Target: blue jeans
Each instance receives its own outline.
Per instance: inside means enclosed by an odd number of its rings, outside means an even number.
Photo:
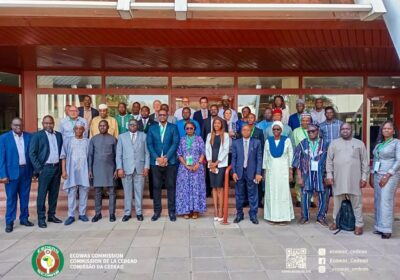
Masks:
[[[379,181],[384,176],[376,173],[374,175],[374,197],[375,219],[375,230],[379,231],[383,233],[392,233],[392,228],[394,217],[394,200],[397,186],[399,182],[400,177],[398,174],[391,176],[389,180],[386,185],[382,189],[379,185]]]
[[[7,198],[6,215],[5,219],[7,224],[13,223],[16,218],[17,206],[18,196],[20,200],[20,214],[19,218],[21,222],[27,221],[29,216],[29,197],[31,186],[31,177],[27,173],[27,167],[23,166],[19,166],[19,175],[18,179],[14,180],[10,180],[8,184],[5,185],[5,189]]]
[[[243,169],[243,175],[241,179],[237,181],[235,188],[236,203],[237,217],[244,217],[243,209],[243,205],[245,197],[245,190],[248,194],[249,206],[250,206],[249,213],[250,218],[256,218],[258,209],[258,185],[253,182],[253,178],[248,178],[247,175],[246,169]]]

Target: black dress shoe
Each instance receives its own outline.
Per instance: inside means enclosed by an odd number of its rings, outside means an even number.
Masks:
[[[124,222],[128,221],[131,217],[131,215],[124,215],[122,219],[122,222]]]
[[[391,235],[391,233],[382,233],[381,238],[384,239],[390,239]]]
[[[58,219],[57,217],[53,216],[54,217],[49,217],[47,221],[49,222],[58,223],[62,223],[62,220]]]
[[[5,232],[10,233],[13,231],[13,224],[7,224],[5,230]]]
[[[176,215],[174,214],[173,214],[169,215],[169,217],[171,222],[175,222],[176,220]]]
[[[151,219],[151,221],[156,221],[160,218],[160,214],[154,214]]]
[[[109,218],[110,223],[111,222],[115,222],[116,221],[116,217],[115,214],[111,214]]]
[[[252,218],[251,221],[253,224],[259,224],[259,222],[257,218]]]
[[[34,226],[34,224],[28,220],[24,221],[21,221],[20,224],[25,226],[30,227]]]
[[[236,216],[233,222],[234,223],[239,223],[245,218],[238,216]]]
[[[100,214],[96,214],[92,219],[91,221],[93,222],[97,222],[98,220],[102,219],[102,215]]]
[[[43,220],[44,221],[39,221],[38,224],[39,228],[47,228],[47,225],[45,221]]]
[[[137,215],[137,220],[139,221],[143,221],[144,217],[143,219],[143,215]]]
[[[375,230],[374,232],[373,230],[373,234],[382,235],[383,233],[379,231]]]

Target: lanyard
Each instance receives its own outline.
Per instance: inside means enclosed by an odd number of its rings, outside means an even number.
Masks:
[[[191,151],[193,142],[195,137],[194,136],[188,137],[190,136],[186,135],[187,143],[187,149],[189,154]]]
[[[251,132],[251,136],[249,137],[253,137],[254,131],[255,131],[255,127],[253,127]]]
[[[317,150],[319,142],[319,139],[317,140],[313,143],[312,141],[308,140],[310,148],[311,148],[313,155],[313,156],[315,155],[315,151]]]
[[[160,133],[162,141],[163,143],[163,140],[166,129],[167,123],[165,126],[161,125],[160,126]]]
[[[306,129],[301,128],[303,133],[305,137],[305,139],[309,139],[308,136],[308,135],[305,130]]]
[[[377,157],[379,160],[379,157],[381,150],[393,140],[393,137],[389,138],[391,139],[388,139],[385,141],[379,144],[378,143],[377,152]]]
[[[76,118],[75,122],[70,116],[69,119],[69,120],[72,126],[73,129],[75,125],[75,124],[77,120]]]

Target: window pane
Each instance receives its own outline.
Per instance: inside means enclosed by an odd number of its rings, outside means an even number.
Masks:
[[[117,109],[118,105],[119,102],[123,102],[127,104],[128,110],[128,112],[131,112],[131,108],[133,103],[135,102],[139,102],[142,106],[147,106],[150,108],[150,112],[152,113],[154,112],[153,107],[153,102],[156,100],[160,100],[162,104],[163,103],[169,104],[168,95],[107,95],[107,103],[111,115],[114,116],[118,113]],[[173,114],[174,112],[171,113],[171,107],[170,110],[169,114]]]
[[[306,108],[310,110],[314,109],[315,100],[318,98],[322,98],[324,107],[333,106],[336,112],[336,118],[341,120],[345,122],[351,123],[353,127],[353,136],[358,139],[362,139],[362,133],[363,99],[363,95],[306,95],[305,102],[306,100]]]
[[[234,78],[232,77],[174,77],[173,76],[172,81],[173,88],[216,88],[214,89],[221,88],[233,88],[234,84]]]
[[[37,118],[38,128],[41,129],[42,127],[41,123],[42,119],[45,115],[50,115],[54,117],[55,121],[55,129],[59,129],[59,123],[61,119],[65,117],[65,105],[74,105],[78,107],[82,105],[82,102],[85,95],[64,95],[42,94],[37,94],[37,106],[38,114]],[[102,96],[98,95],[90,95],[92,98],[92,107],[97,108],[101,101]]]
[[[20,87],[20,75],[11,73],[0,72],[0,84],[8,86],[16,87]]]
[[[400,88],[400,76],[396,77],[368,77],[368,87],[375,88],[380,88],[393,89]]]
[[[304,77],[303,82],[303,87],[306,88],[310,89],[329,88],[337,89],[352,88],[362,88],[363,86],[363,77]]]
[[[20,95],[18,94],[6,94],[0,93],[0,134],[9,130],[10,130],[10,128],[11,120],[15,117],[21,116],[20,115]]]
[[[74,89],[79,88],[101,88],[101,76],[37,76],[37,88],[70,88]]]
[[[109,77],[106,77],[106,88],[124,88],[133,89],[137,88],[141,89],[152,88],[164,88],[162,89],[168,88],[168,77],[150,77],[118,76],[113,76]]]
[[[239,88],[267,89],[298,88],[299,86],[299,78],[297,77],[240,77],[239,76],[238,81]]]

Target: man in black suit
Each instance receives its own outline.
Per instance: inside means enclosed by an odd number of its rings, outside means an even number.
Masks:
[[[80,117],[85,118],[87,122],[89,127],[90,127],[90,123],[92,119],[98,116],[99,116],[99,111],[91,106],[92,104],[92,99],[89,95],[85,95],[83,99],[83,105],[85,105],[78,108],[79,114]]]
[[[29,156],[34,169],[34,173],[38,178],[37,210],[38,224],[40,228],[46,228],[47,226],[45,221],[46,215],[46,208],[45,204],[47,193],[49,206],[48,213],[48,222],[61,223],[63,222],[55,216],[56,212],[58,196],[59,191],[61,174],[60,155],[63,142],[61,133],[54,130],[54,118],[47,114],[42,121],[43,130],[41,130],[33,135],[30,143],[29,152]]]
[[[206,141],[207,135],[211,132],[213,120],[217,117],[218,117],[218,112],[219,110],[217,105],[214,104],[210,106],[210,117],[204,120],[202,129],[201,134],[202,137],[204,142]],[[225,128],[225,131],[228,132],[228,126],[225,120],[223,120]]]
[[[198,122],[200,126],[200,130],[202,130],[204,122],[204,120],[205,120],[211,116],[208,107],[208,98],[206,97],[201,97],[199,101],[200,105],[200,110],[196,111],[194,114],[193,119],[197,121]]]
[[[150,108],[147,106],[143,106],[141,109],[141,118],[138,122],[138,130],[141,131],[145,132],[147,134],[149,127],[153,124],[158,123],[153,119],[152,119],[149,117],[150,113]]]

